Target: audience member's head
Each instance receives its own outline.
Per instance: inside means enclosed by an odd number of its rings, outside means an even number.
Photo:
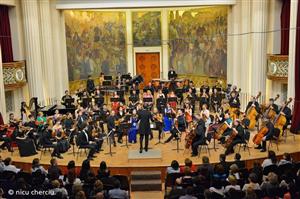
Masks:
[[[179,168],[179,164],[177,160],[173,160],[171,163],[171,168],[174,170],[178,170]]]
[[[226,160],[226,155],[224,154],[220,154],[219,157],[219,161],[221,162],[225,162]]]
[[[86,199],[85,192],[84,191],[80,191],[75,194],[75,199]]]
[[[190,167],[192,167],[192,160],[191,160],[188,158],[186,158],[185,161],[185,166]]]
[[[187,166],[185,166],[183,171],[184,175],[191,175],[191,167]]]
[[[57,180],[53,180],[51,183],[52,187],[55,188],[59,188],[60,186],[60,182]]]
[[[224,174],[225,172],[225,170],[222,164],[216,164],[214,170],[216,174]]]
[[[102,192],[98,192],[95,196],[95,199],[104,199],[104,194]]]
[[[283,159],[290,162],[292,161],[291,156],[289,153],[284,153],[283,155]]]
[[[11,164],[12,160],[10,157],[8,157],[4,159],[4,163],[6,167],[7,166]]]
[[[239,168],[238,168],[237,164],[232,164],[230,167],[230,173],[233,174],[239,172]]]
[[[67,168],[68,170],[75,169],[75,162],[76,161],[72,160],[68,162]]]
[[[268,150],[268,158],[271,159],[272,163],[275,164],[277,163],[276,153],[274,151],[270,150],[269,152]]]
[[[121,186],[120,181],[119,180],[115,180],[114,183],[114,188],[120,188]]]
[[[56,158],[52,158],[50,161],[51,166],[57,166],[57,162]]]
[[[105,172],[107,169],[107,165],[105,161],[101,161],[99,169],[100,171]]]
[[[202,159],[202,163],[205,164],[209,164],[209,158],[207,156],[203,156]]]
[[[229,184],[234,186],[237,185],[237,180],[235,176],[233,175],[229,175],[228,178],[228,182],[231,183]]]
[[[241,156],[240,153],[236,153],[235,155],[235,159],[236,161],[240,161],[241,160]]]
[[[32,162],[32,168],[38,168],[40,166],[39,161],[39,159],[38,158],[34,158]]]
[[[79,183],[77,183],[73,185],[72,188],[72,193],[74,197],[79,191],[83,191],[83,188],[81,184]]]
[[[277,174],[273,173],[275,172],[270,172],[267,176],[268,183],[269,182],[272,184],[278,184],[278,178]]]
[[[103,184],[100,180],[96,180],[94,184],[94,189],[95,193],[102,192],[103,190]]]
[[[250,173],[248,179],[250,183],[257,183],[258,179],[257,180],[257,175],[254,173]]]
[[[82,171],[86,171],[90,170],[90,160],[87,159],[83,161],[82,164],[81,169]]]

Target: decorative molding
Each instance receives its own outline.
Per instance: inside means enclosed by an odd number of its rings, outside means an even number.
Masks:
[[[22,87],[26,84],[27,81],[26,76],[26,72],[25,61],[19,61],[15,62],[3,63],[3,79],[5,90],[13,90]]]
[[[268,79],[275,81],[280,81],[287,82],[288,78],[288,64],[289,66],[288,59],[288,55],[268,55],[267,61],[268,65],[267,70],[267,75]]]

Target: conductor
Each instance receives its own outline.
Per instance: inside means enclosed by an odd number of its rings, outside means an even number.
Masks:
[[[138,110],[138,116],[139,124],[138,131],[140,135],[140,151],[138,152],[142,153],[143,149],[143,141],[145,136],[145,147],[144,149],[146,153],[148,150],[149,135],[151,134],[150,121],[150,120],[153,121],[152,115],[150,111],[145,108],[147,107],[141,107],[141,105],[139,105]]]

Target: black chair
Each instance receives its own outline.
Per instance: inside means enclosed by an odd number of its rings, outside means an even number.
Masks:
[[[267,176],[270,172],[274,172],[276,174],[280,173],[278,171],[278,166],[275,164],[272,165],[268,166],[263,169],[263,175]]]
[[[53,144],[47,145],[49,144],[41,144],[40,159],[41,160],[42,159],[42,155],[46,153],[46,151],[49,151],[52,155],[52,153],[51,149],[54,149],[54,145]]]
[[[31,184],[32,184],[32,175],[29,173],[22,171],[21,171],[17,173],[16,178],[17,179],[23,178],[26,182],[26,183]]]
[[[9,181],[10,180],[14,180],[16,176],[16,173],[12,171],[3,171],[2,176],[3,179]]]
[[[239,145],[239,149],[238,152],[239,154],[242,146],[244,147],[244,152],[246,149],[247,148],[249,155],[251,155],[250,152],[249,142],[250,138],[250,132],[246,130],[244,132],[244,138],[243,142],[242,142],[237,145]]]
[[[83,149],[87,157],[87,154],[88,156],[87,149],[89,149],[89,147],[88,146],[80,145],[80,143],[79,143],[77,135],[74,136],[75,143],[77,147],[77,154],[76,159],[78,159],[78,155],[82,153],[81,152]]]
[[[204,143],[206,144],[200,144],[198,147],[198,156],[199,158],[202,150],[203,149],[205,148],[209,156],[210,156],[210,152],[209,149],[208,144]]]
[[[166,175],[165,184],[165,193],[167,192],[167,188],[170,187],[171,187],[172,190],[175,187],[176,183],[176,179],[181,177],[184,175],[181,173],[169,173]]]
[[[119,187],[123,190],[128,191],[129,194],[130,192],[130,185],[128,177],[124,175],[116,175],[112,176],[112,177],[120,181],[120,182],[121,187]]]
[[[278,175],[280,176],[284,174],[288,176],[289,176],[293,175],[293,171],[294,165],[291,163],[288,163],[280,165],[278,167]]]
[[[291,133],[290,130],[291,125],[286,126],[288,127],[283,131],[284,142],[286,143],[287,137],[293,137],[294,143],[295,141],[295,134]]]

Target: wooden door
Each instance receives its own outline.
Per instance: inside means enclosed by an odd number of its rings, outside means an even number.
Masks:
[[[141,88],[146,85],[153,79],[160,78],[160,53],[136,53],[136,73],[137,75],[141,75],[144,79],[144,81]]]

